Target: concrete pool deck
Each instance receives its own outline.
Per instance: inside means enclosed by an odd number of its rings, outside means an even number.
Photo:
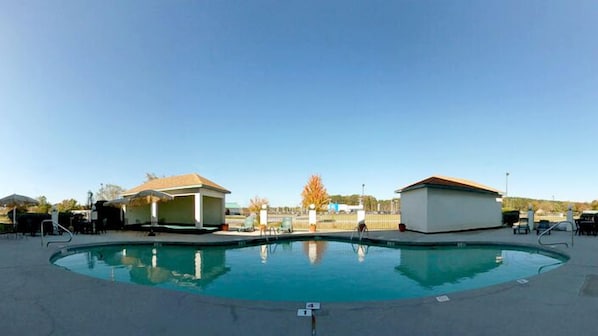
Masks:
[[[0,240],[0,296],[0,335],[240,335],[311,335],[311,319],[295,316],[302,303],[270,302],[264,301],[254,302],[208,297],[144,286],[126,284],[87,277],[56,267],[49,263],[50,256],[61,248],[60,244],[42,248],[39,236],[22,238],[1,235]],[[563,245],[550,247],[571,257],[563,267],[529,278],[526,284],[512,282],[486,288],[450,294],[448,302],[438,302],[435,297],[366,303],[322,303],[322,309],[316,313],[316,330],[319,335],[565,335],[595,335],[598,325],[594,319],[598,304],[598,236],[575,236],[574,246],[568,248]],[[497,242],[538,245],[535,233],[516,235],[508,228],[490,230],[428,235],[411,232],[385,231],[370,231],[370,238],[417,242],[456,241]],[[189,235],[161,233],[153,238],[133,231],[113,231],[100,235],[77,235],[69,245],[123,241],[172,241],[211,242],[242,239],[256,234],[226,232],[198,235]],[[571,232],[558,231],[544,238],[546,242],[570,241]],[[348,236],[351,232],[340,232],[335,234]]]

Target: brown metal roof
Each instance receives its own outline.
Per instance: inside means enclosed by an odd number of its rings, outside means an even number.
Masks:
[[[495,193],[500,194],[500,191],[490,187],[471,181],[463,179],[443,176],[433,176],[394,191],[398,193],[414,189],[425,186],[440,186],[463,189],[468,189],[474,191],[481,191]]]
[[[207,188],[220,191],[226,193],[230,193],[230,191],[219,185],[195,173],[190,174],[167,177],[150,180],[138,186],[126,191],[123,195],[131,195],[143,190],[149,190],[149,189],[162,191],[189,188]]]

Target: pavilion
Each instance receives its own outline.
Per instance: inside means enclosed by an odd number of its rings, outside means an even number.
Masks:
[[[145,190],[153,190],[166,193],[174,197],[171,201],[156,202],[158,226],[173,225],[184,226],[197,229],[202,229],[208,227],[218,227],[225,222],[225,196],[231,192],[216,183],[195,173],[189,174],[153,179],[129,190],[122,194],[125,199]],[[125,225],[151,223],[152,212],[150,204],[125,205]]]

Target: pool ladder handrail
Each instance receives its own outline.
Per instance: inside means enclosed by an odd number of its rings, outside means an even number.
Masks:
[[[279,235],[278,231],[275,227],[269,226],[267,226],[267,228],[263,230],[260,229],[260,237],[264,237],[267,242],[269,241],[269,236],[272,237],[274,237],[277,241],[278,239],[278,235]]]
[[[369,230],[367,226],[368,225],[364,223],[363,229],[360,232],[359,228],[359,224],[356,226],[355,227],[351,234],[350,239],[352,241],[355,234],[356,232],[359,238],[359,241],[361,241],[365,233],[368,237],[369,239]]]
[[[56,222],[50,219],[47,219],[42,221],[40,225],[41,239],[41,245],[43,248],[44,244],[44,223],[50,222],[54,226],[55,226],[64,231],[69,235],[69,239],[67,240],[57,240],[47,241],[46,246],[47,247],[52,243],[68,243],[72,241],[73,237],[73,236],[72,232],[63,226]]]
[[[360,251],[364,253],[364,255],[366,255],[368,254],[370,245],[364,244],[353,244],[352,242],[351,246],[354,253],[358,254]]]
[[[538,237],[538,244],[541,245],[557,245],[561,244],[566,246],[569,247],[569,244],[566,242],[544,243],[542,241],[542,237],[543,237],[548,233],[552,231],[553,229],[561,224],[567,223],[571,225],[571,248],[574,244],[574,240],[575,228],[574,224],[569,221],[561,221],[551,226],[540,234]]]

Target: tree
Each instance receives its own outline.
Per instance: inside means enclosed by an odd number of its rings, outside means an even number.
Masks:
[[[117,185],[111,184],[102,185],[101,187],[96,194],[96,199],[99,200],[113,200],[117,198],[126,191],[125,190],[125,189]]]
[[[75,199],[65,199],[56,205],[58,211],[61,212],[68,212],[68,211],[81,209],[81,207]]]
[[[149,181],[160,178],[154,173],[146,173],[146,182]]]
[[[48,202],[46,196],[40,196],[36,199],[39,203],[37,207],[37,212],[42,213],[49,213],[52,207],[53,206],[49,203]]]
[[[307,208],[311,205],[309,204],[314,204],[316,210],[321,210],[326,203],[327,205],[329,201],[329,197],[325,188],[322,181],[321,176],[317,175],[312,175],[309,179],[303,190],[301,194],[302,198],[302,207]]]
[[[252,200],[251,198],[249,204],[248,208],[249,212],[255,214],[257,219],[257,222],[260,223],[260,219],[259,215],[263,205],[268,205],[269,201],[265,198],[260,198],[260,197],[256,195]]]

